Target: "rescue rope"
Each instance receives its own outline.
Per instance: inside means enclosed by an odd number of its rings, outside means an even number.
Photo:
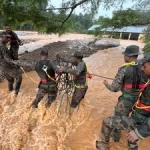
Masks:
[[[55,82],[57,81],[51,77],[47,72],[48,71],[43,69],[46,74],[48,77],[50,79]]]
[[[122,66],[134,66],[139,64],[134,61],[131,61],[133,62],[123,64]]]
[[[150,85],[150,81],[148,81],[144,86],[143,90],[142,88],[139,94],[138,100],[135,104],[135,107],[139,109],[145,109],[150,108],[150,106],[138,106],[138,105],[140,102],[140,98],[145,88],[149,85]]]
[[[106,79],[113,80],[115,79],[111,78],[99,75],[95,74],[93,74],[89,73],[94,76],[95,76]]]
[[[37,84],[39,83],[32,78],[33,77],[28,76],[23,68],[23,67],[20,66],[20,68],[23,72],[27,78],[30,78],[30,80]]]

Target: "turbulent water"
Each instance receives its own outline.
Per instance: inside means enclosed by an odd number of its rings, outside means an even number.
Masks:
[[[102,121],[104,117],[111,116],[113,113],[115,104],[120,93],[113,93],[107,90],[103,84],[103,79],[94,77],[89,81],[89,88],[87,93],[84,99],[80,104],[79,108],[69,110],[66,99],[64,99],[62,104],[60,108],[60,101],[61,95],[58,95],[56,101],[52,104],[50,108],[46,109],[45,110],[44,103],[47,97],[45,97],[40,103],[38,109],[33,109],[30,107],[35,97],[36,93],[37,85],[28,78],[24,76],[23,82],[20,93],[17,98],[13,97],[13,93],[9,93],[7,90],[7,82],[0,84],[0,128],[0,150],[96,150],[95,145],[95,141],[99,140]],[[118,68],[123,62],[120,52],[119,48],[114,48],[104,51],[100,51],[86,59],[88,66],[90,72],[93,73],[113,78]],[[123,131],[121,141],[117,143],[111,143],[111,150],[127,150],[126,132]],[[145,139],[147,140],[140,141],[140,146],[139,150],[149,150],[148,145],[150,138]],[[38,82],[39,80],[35,72],[31,72],[27,74]]]

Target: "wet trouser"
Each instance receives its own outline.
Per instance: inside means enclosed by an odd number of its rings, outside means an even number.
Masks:
[[[9,91],[12,91],[13,89],[13,85],[16,78],[15,90],[14,88],[15,91],[16,96],[17,95],[20,89],[20,88],[22,81],[22,75],[21,74],[17,74],[19,75],[15,77],[10,76],[9,73],[4,73],[4,75],[8,82],[8,87]]]
[[[80,102],[84,97],[88,88],[88,86],[87,86],[83,88],[79,88],[75,87],[75,88],[72,99],[71,103],[71,107],[75,108]]]
[[[57,96],[57,89],[56,85],[50,85],[46,87],[43,87],[41,84],[38,91],[38,92],[36,96],[36,98],[33,103],[33,105],[32,103],[33,107],[37,108],[38,107],[38,103],[43,99],[46,94],[48,94],[48,98],[47,105],[51,105],[52,102],[54,102]]]
[[[18,60],[18,56],[19,46],[18,45],[14,45],[10,47],[10,54],[13,60]]]
[[[101,133],[101,138],[104,143],[108,143],[109,145],[109,141],[110,135],[113,129],[115,128],[119,130],[123,130],[130,131],[134,129],[135,129],[136,126],[143,124],[148,117],[142,115],[136,112],[130,117],[126,116],[122,116],[122,118],[118,117],[119,116],[115,116],[109,117],[104,119],[103,121]],[[129,150],[138,150],[138,147],[137,142],[132,142],[134,143],[129,142]]]
[[[120,96],[117,104],[117,106],[116,104],[114,115],[119,117],[120,115],[120,117],[125,116],[129,116],[129,115],[132,110],[133,104],[134,106],[136,99],[137,101],[137,97],[133,98],[135,99],[135,101],[131,100],[133,101],[123,100]],[[116,129],[113,129],[113,130],[111,134],[112,138],[113,136],[114,141],[119,141],[121,136],[121,131]]]

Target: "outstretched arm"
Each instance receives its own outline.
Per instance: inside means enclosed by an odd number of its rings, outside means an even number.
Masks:
[[[111,85],[109,84],[108,83],[105,79],[104,82],[104,84],[110,91],[115,92],[119,92],[117,91],[121,90],[122,86],[123,86],[123,82],[125,74],[125,69],[123,68],[121,68],[116,75],[114,80],[113,81]]]

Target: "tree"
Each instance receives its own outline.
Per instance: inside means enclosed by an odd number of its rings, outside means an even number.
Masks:
[[[79,15],[73,14],[72,15],[70,18],[71,23],[72,21],[72,26],[71,31],[81,33],[87,33],[87,29],[93,25],[93,19],[94,17],[92,13],[88,13],[82,14],[80,13]]]
[[[2,19],[3,24],[10,24],[15,26],[21,23],[31,23],[35,28],[36,29],[45,32],[51,32],[55,33],[57,32],[62,33],[66,31],[70,26],[71,24],[69,20],[69,19],[73,12],[78,6],[82,7],[85,11],[89,11],[89,7],[93,14],[96,13],[100,5],[103,3],[105,8],[108,9],[112,6],[116,5],[121,7],[125,1],[136,1],[137,3],[137,8],[141,3],[141,6],[145,7],[145,5],[150,3],[149,0],[98,0],[63,0],[60,6],[62,7],[58,8],[55,8],[51,2],[49,3],[49,7],[47,7],[48,3],[48,0],[0,0],[1,5],[0,6],[0,15]],[[54,11],[57,10],[57,13]]]

